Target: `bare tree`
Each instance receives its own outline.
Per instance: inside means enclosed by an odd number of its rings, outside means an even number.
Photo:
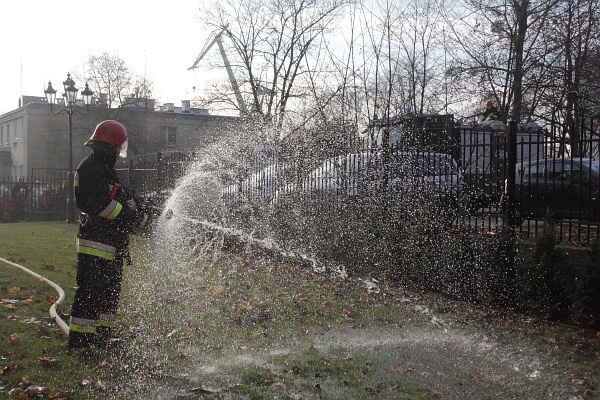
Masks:
[[[305,68],[312,68],[315,60],[311,58],[315,45],[319,38],[335,29],[335,24],[348,0],[229,0],[214,2],[206,11],[203,20],[205,25],[215,30],[226,30],[228,52],[233,70],[243,92],[244,101],[248,103],[248,111],[253,118],[280,126],[284,123],[289,104],[292,99],[303,94],[307,89],[298,85],[299,77],[305,74]],[[218,95],[204,101],[225,103],[238,109],[231,90],[227,93],[220,91]]]
[[[152,91],[153,83],[147,77],[136,74],[129,69],[124,60],[115,54],[104,53],[98,56],[90,55],[81,79],[87,81],[97,97],[102,101],[102,106],[94,109],[101,119],[116,119],[124,123],[127,128],[129,136],[129,145],[131,154],[142,154],[149,148],[155,149],[156,145],[148,135],[148,125],[146,121],[147,117],[142,111],[153,111]]]
[[[586,108],[594,108],[597,95],[597,80],[592,79],[597,68],[595,63],[600,49],[600,31],[597,25],[600,4],[595,0],[561,0],[550,12],[550,22],[543,33],[545,42],[549,44],[549,57],[545,57],[541,66],[545,71],[549,71],[549,79],[545,82],[544,111],[537,114],[540,118],[551,120],[561,125],[560,134],[561,138],[570,140],[572,153],[576,155],[581,154],[580,142],[584,116]]]
[[[536,63],[534,55],[540,39],[540,34],[547,21],[549,12],[558,0],[466,0],[461,6],[456,8],[456,13],[448,22],[449,29],[453,33],[452,38],[455,43],[451,73],[460,75],[473,86],[473,91],[480,99],[493,98],[500,106],[501,113],[517,121],[521,120],[524,109],[523,100],[524,93],[527,88],[523,84],[531,69]]]

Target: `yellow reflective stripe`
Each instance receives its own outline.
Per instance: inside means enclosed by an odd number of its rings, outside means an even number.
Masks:
[[[117,204],[115,208],[106,218],[110,220],[112,220],[116,218],[120,213],[123,207],[121,203],[117,202]]]
[[[74,176],[74,187],[78,187],[79,185],[79,175],[77,171]]]
[[[102,250],[111,253],[115,253],[116,251],[116,247],[106,244],[85,239],[77,238],[76,241],[77,245]]]
[[[101,258],[112,260],[114,259],[116,251],[115,247],[97,242],[92,241],[78,238],[76,244],[78,254],[79,253],[86,254]]]
[[[98,326],[98,321],[96,320],[81,318],[76,317],[72,317],[69,326],[70,330],[75,332],[86,333],[96,333],[96,326]]]
[[[98,326],[105,327],[111,327],[115,325],[114,321],[100,320],[98,322]]]
[[[102,250],[92,248],[81,246],[77,246],[77,252],[83,254],[85,254],[93,256],[110,260],[114,260],[114,253],[110,253]]]
[[[70,322],[70,323],[75,324],[81,326],[97,326],[98,322],[97,320],[77,317],[71,317]]]
[[[148,214],[144,214],[144,217],[141,223],[140,224],[140,228],[144,228],[147,223],[149,219],[149,218]]]
[[[94,326],[83,326],[71,323],[69,324],[70,331],[82,333],[96,333],[96,327]]]
[[[109,204],[99,215],[99,216],[104,217],[110,220],[112,220],[118,216],[122,209],[122,207],[121,203],[117,202],[116,200],[112,200]]]

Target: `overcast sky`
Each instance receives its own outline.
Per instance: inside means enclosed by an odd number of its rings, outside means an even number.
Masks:
[[[68,71],[82,70],[90,55],[116,54],[123,59],[131,71],[146,76],[154,82],[154,92],[159,101],[180,104],[181,100],[194,98],[193,86],[201,87],[208,72],[200,69],[188,71],[211,32],[204,32],[198,18],[203,1],[198,0],[153,1],[141,0],[105,0],[98,2],[59,0],[52,1],[38,0],[21,1],[1,0],[0,5],[0,55],[0,115],[17,108],[20,95],[44,96],[43,90],[50,79],[59,93]],[[83,89],[84,83],[76,82],[77,87]]]

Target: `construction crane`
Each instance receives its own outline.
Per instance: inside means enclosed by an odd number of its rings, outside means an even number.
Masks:
[[[243,99],[237,82],[225,51],[222,41],[223,34],[227,32],[228,25],[226,26],[217,33],[217,31],[213,31],[210,35],[202,50],[196,59],[194,63],[188,70],[197,68],[199,63],[210,50],[215,43],[218,45],[223,61],[235,95],[238,106],[242,114],[247,114],[247,108]]]

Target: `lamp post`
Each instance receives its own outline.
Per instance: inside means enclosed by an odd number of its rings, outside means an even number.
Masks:
[[[73,168],[73,139],[72,116],[76,114],[85,115],[89,112],[89,106],[91,105],[94,93],[90,89],[86,82],[85,88],[82,92],[82,99],[83,103],[86,107],[86,112],[83,113],[73,107],[76,102],[78,90],[75,86],[75,83],[71,77],[69,72],[67,78],[63,83],[64,91],[63,96],[67,107],[57,112],[53,111],[53,106],[56,100],[56,91],[49,80],[48,87],[44,90],[47,100],[50,105],[50,112],[55,115],[62,114],[68,116],[69,146],[69,159],[68,182],[67,215],[67,223],[75,223],[74,183]]]

